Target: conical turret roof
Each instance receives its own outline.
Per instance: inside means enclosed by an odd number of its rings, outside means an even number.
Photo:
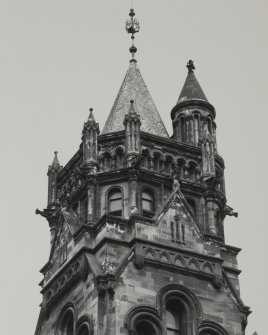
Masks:
[[[104,127],[102,133],[103,134],[124,130],[124,119],[129,110],[130,99],[135,101],[135,109],[140,116],[141,124],[141,131],[165,137],[169,137],[162,120],[158,112],[147,87],[138,68],[136,61],[131,61],[130,65],[120,89],[112,108]]]
[[[184,102],[182,101],[189,100],[202,100],[208,102],[207,98],[204,93],[193,71],[195,69],[193,65],[193,62],[190,60],[187,66],[189,71],[183,87],[181,92],[177,103]]]

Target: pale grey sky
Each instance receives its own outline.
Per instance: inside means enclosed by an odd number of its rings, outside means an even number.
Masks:
[[[1,333],[8,335],[20,333],[24,335],[33,334],[38,316],[41,299],[39,283],[42,278],[38,271],[46,263],[49,253],[49,229],[45,219],[34,215],[35,208],[45,208],[47,197],[47,168],[52,160],[54,150],[58,150],[60,162],[65,165],[79,147],[83,123],[87,120],[89,106],[94,108],[95,117],[102,128],[110,110],[129,64],[130,55],[128,51],[130,39],[124,30],[124,24],[129,12],[130,1],[124,0],[45,0],[0,0],[0,71],[1,151],[2,155],[1,174],[2,233],[1,250],[1,306],[2,312]],[[217,111],[217,136],[219,152],[225,160],[226,168],[225,173],[228,204],[240,213],[238,218],[227,219],[225,223],[226,243],[243,248],[239,256],[241,291],[243,301],[252,308],[253,313],[249,318],[247,335],[251,335],[256,330],[259,335],[266,334],[267,264],[266,240],[268,231],[267,224],[267,195],[268,185],[266,173],[268,164],[267,153],[267,104],[268,72],[266,62],[268,58],[268,0],[165,0],[134,0],[134,7],[142,28],[136,39],[138,65],[168,130],[171,135],[170,109],[175,105],[186,76],[186,63],[190,58],[195,60],[196,75],[206,95]]]

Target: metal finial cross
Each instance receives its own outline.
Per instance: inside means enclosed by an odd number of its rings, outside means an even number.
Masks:
[[[134,19],[135,13],[133,8],[131,8],[129,13],[130,19],[129,18],[126,22],[125,30],[126,28],[127,33],[131,34],[132,44],[132,45],[129,49],[132,55],[132,59],[136,58],[135,57],[135,53],[137,52],[137,48],[134,46],[134,42],[135,34],[139,32],[140,28],[139,22],[135,17]]]
[[[189,60],[186,67],[188,68],[188,72],[194,72],[195,69],[194,62],[193,60]]]

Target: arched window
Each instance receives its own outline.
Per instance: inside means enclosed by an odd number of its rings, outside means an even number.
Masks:
[[[87,326],[85,325],[83,325],[79,328],[78,335],[89,335],[89,331]]]
[[[206,320],[202,320],[198,330],[198,335],[228,335],[227,331],[219,324],[213,321],[204,319]]]
[[[122,168],[124,165],[124,154],[122,148],[119,148],[116,152],[116,167],[118,168]]]
[[[169,175],[170,173],[171,175],[171,173],[172,157],[168,156],[166,157],[165,166],[165,173]]]
[[[153,325],[145,320],[141,320],[140,322],[137,322],[136,327],[136,335],[155,335],[156,333],[155,329],[154,329]]]
[[[189,161],[189,177],[191,181],[196,182],[196,172],[198,168],[198,166],[195,162],[191,161],[190,163]]]
[[[129,310],[126,316],[125,323],[127,329],[129,334],[142,335],[159,335],[163,334],[163,328],[161,320],[159,315],[158,310],[153,307],[146,305],[139,305],[135,306]]]
[[[179,172],[179,178],[184,179],[185,175],[185,169],[186,161],[183,159],[178,159],[177,161]]]
[[[148,150],[143,150],[142,155],[142,167],[149,169],[150,167],[150,155]]]
[[[60,335],[73,335],[74,333],[74,319],[73,314],[71,310],[68,310],[64,315],[62,321],[60,329]]]
[[[201,305],[199,301],[192,291],[182,285],[176,284],[169,284],[160,289],[157,295],[157,306],[160,306],[160,311],[162,318],[164,327],[167,335],[191,335],[196,334],[196,328],[202,319],[202,309]]]
[[[106,170],[111,168],[111,157],[109,153],[106,153],[104,156],[104,169]]]
[[[155,203],[154,196],[151,190],[145,189],[142,193],[142,210],[143,216],[148,217],[153,217],[155,212]]]
[[[76,323],[75,329],[76,329],[75,335],[88,335],[92,334],[92,325],[89,317],[87,316],[89,315],[83,315]]]
[[[160,157],[159,153],[156,153],[153,158],[153,166],[155,171],[159,171],[160,169]]]
[[[108,192],[108,210],[110,214],[117,216],[122,216],[122,192],[120,188],[114,188]]]
[[[167,335],[180,335],[184,334],[183,329],[183,310],[179,305],[175,300],[174,304],[172,301],[167,304],[166,309],[166,323]]]

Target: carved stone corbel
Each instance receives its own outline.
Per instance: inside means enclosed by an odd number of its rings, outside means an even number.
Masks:
[[[219,290],[223,287],[223,278],[219,276],[215,275],[212,281],[215,288]]]
[[[144,266],[144,260],[145,262],[144,256],[140,255],[135,255],[133,262],[134,266],[138,269],[142,269]]]

